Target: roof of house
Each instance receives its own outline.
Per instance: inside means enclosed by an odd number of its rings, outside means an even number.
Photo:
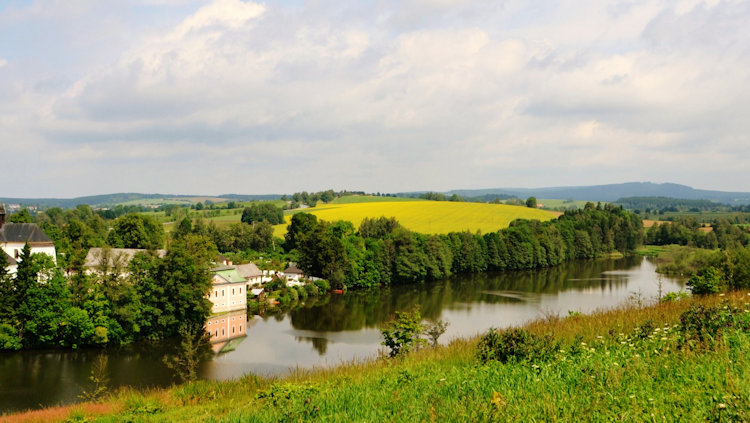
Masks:
[[[0,242],[5,243],[47,243],[52,244],[52,240],[34,223],[5,223],[0,228]]]
[[[110,266],[117,264],[126,265],[132,260],[136,253],[149,251],[144,249],[111,248],[90,248],[85,260],[85,267],[93,268],[101,265],[105,254],[109,253],[108,262]],[[159,257],[164,257],[166,254],[166,250],[161,249],[159,250],[155,250]]]
[[[5,261],[6,259],[7,266],[12,266],[17,265],[17,261],[12,257],[6,253],[4,251],[0,250],[0,259],[2,259],[2,256],[5,256]]]
[[[216,276],[220,277],[225,282],[218,282],[221,283],[233,283],[246,282],[245,278],[240,275],[235,268],[231,267],[230,268],[220,269],[215,269],[211,271]]]
[[[235,266],[240,275],[247,279],[248,278],[262,276],[262,272],[253,262],[245,264]]]
[[[297,267],[295,263],[290,263],[289,265],[284,271],[285,274],[298,274],[302,275],[305,273]]]

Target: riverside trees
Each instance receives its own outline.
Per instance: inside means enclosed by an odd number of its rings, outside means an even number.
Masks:
[[[126,269],[107,269],[90,275],[80,272],[68,280],[49,257],[43,254],[30,254],[28,246],[23,250],[15,278],[0,271],[0,349],[40,348],[57,346],[74,348],[91,345],[117,345],[142,340],[157,340],[177,335],[182,325],[201,329],[210,311],[210,302],[204,297],[210,286],[207,257],[211,253],[205,248],[206,243],[197,236],[190,236],[170,244],[164,259],[150,252],[137,253]]]
[[[490,270],[528,269],[558,265],[564,261],[597,257],[615,251],[631,251],[641,244],[644,236],[642,222],[636,215],[610,205],[602,207],[590,204],[583,210],[569,211],[556,220],[548,222],[516,220],[507,229],[482,235],[466,232],[456,232],[443,235],[423,235],[406,230],[392,218],[364,219],[358,231],[347,229],[345,224],[320,221],[313,215],[298,213],[292,219],[287,236],[287,248],[298,251],[300,267],[311,275],[326,277],[336,274],[342,275],[342,283],[348,287],[359,287],[418,282],[437,279],[459,273],[475,273]]]

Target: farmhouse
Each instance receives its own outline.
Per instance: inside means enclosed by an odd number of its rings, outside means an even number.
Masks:
[[[283,273],[287,280],[290,281],[299,282],[301,278],[305,278],[304,272],[297,267],[295,263],[289,263],[288,267],[284,271]]]
[[[237,271],[242,277],[246,279],[247,283],[249,286],[257,284],[261,284],[263,281],[263,273],[253,262],[236,266]]]
[[[143,249],[111,248],[91,248],[87,254],[84,264],[86,274],[104,274],[115,271],[122,276],[128,276],[127,267],[134,257],[136,253],[150,251]],[[160,249],[154,251],[158,257],[163,258],[166,254],[166,250]]]
[[[5,223],[6,215],[4,205],[0,205],[0,248],[4,254],[13,260],[13,263],[6,258],[5,259],[9,266],[10,273],[15,273],[15,265],[20,259],[21,252],[25,244],[28,243],[32,254],[39,253],[48,254],[56,263],[56,252],[55,247],[52,241],[36,224],[30,223]]]

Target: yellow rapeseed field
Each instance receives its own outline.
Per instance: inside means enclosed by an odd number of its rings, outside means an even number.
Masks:
[[[442,234],[452,232],[465,231],[485,233],[495,231],[509,226],[510,222],[518,218],[544,220],[552,220],[556,215],[547,211],[519,206],[496,204],[460,202],[412,201],[408,202],[379,202],[340,204],[331,204],[305,210],[326,221],[344,220],[352,222],[357,228],[365,217],[375,218],[381,216],[395,217],[401,225],[413,231],[428,234]],[[275,236],[283,236],[286,231],[286,225],[276,225]],[[286,216],[287,225],[292,216]]]

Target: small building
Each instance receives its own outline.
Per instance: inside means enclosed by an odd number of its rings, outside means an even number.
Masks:
[[[297,267],[295,263],[289,263],[289,266],[284,270],[283,274],[288,282],[300,282],[300,279],[304,278],[305,276],[303,271]]]
[[[247,282],[248,286],[256,285],[260,285],[263,281],[263,273],[253,262],[245,264],[235,266],[235,267],[241,276],[244,277]]]
[[[212,287],[207,296],[212,303],[212,314],[238,310],[245,310],[247,306],[247,281],[237,271],[234,267],[226,266],[212,269]]]
[[[137,253],[150,251],[143,249],[113,248],[90,248],[85,259],[84,266],[86,274],[92,274],[96,273],[101,274],[117,269],[122,276],[128,276],[127,267],[130,262]],[[156,255],[162,259],[166,254],[166,250],[160,249],[155,251]]]
[[[0,249],[17,262],[19,261],[24,245],[28,243],[32,254],[41,253],[49,255],[56,264],[56,252],[54,244],[50,238],[34,223],[5,223],[6,215],[4,205],[0,205]]]

